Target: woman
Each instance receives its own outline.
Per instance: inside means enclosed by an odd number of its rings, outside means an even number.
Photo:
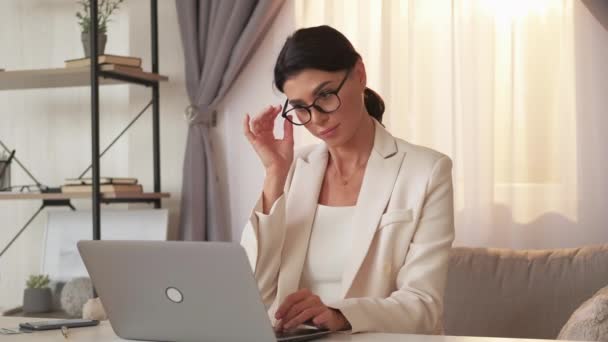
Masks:
[[[447,272],[448,253],[454,238],[451,160],[438,152],[408,143],[391,135],[381,124],[384,107],[382,99],[366,86],[366,71],[360,56],[342,33],[328,26],[299,29],[288,38],[278,57],[274,71],[275,84],[288,98],[284,106],[271,106],[251,119],[248,114],[243,121],[244,133],[263,163],[266,173],[262,193],[244,230],[241,243],[246,249],[262,297],[277,330],[291,329],[304,322],[335,331],[341,330],[431,334],[440,332],[443,296]],[[293,125],[303,127],[324,142],[294,151]],[[284,138],[276,139],[273,133],[275,119],[280,113],[284,119]]]

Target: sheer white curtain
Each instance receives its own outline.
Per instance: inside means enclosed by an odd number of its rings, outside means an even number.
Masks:
[[[579,221],[579,197],[585,195],[578,185],[581,149],[577,142],[577,100],[574,35],[575,31],[575,0],[390,0],[386,1],[348,0],[300,0],[296,6],[299,27],[329,24],[344,33],[363,56],[368,74],[368,85],[382,95],[387,105],[384,123],[393,134],[413,143],[428,146],[451,156],[454,161],[457,245],[521,248],[541,248],[573,246],[608,241],[608,234],[595,223],[583,228]],[[300,130],[297,144],[304,144],[312,140]]]

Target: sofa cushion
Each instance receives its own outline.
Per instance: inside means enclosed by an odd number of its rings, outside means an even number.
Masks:
[[[600,290],[591,298],[583,303],[572,315],[566,324],[562,329],[557,340],[603,341],[608,341],[608,285]]]
[[[577,248],[549,250],[519,250],[454,247],[451,252],[444,302],[444,331],[446,335],[555,339],[574,310],[597,291],[608,283],[608,245]]]

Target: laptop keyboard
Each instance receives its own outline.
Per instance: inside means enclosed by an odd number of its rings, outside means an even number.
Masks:
[[[306,328],[299,328],[289,331],[275,332],[275,335],[279,341],[290,341],[294,342],[299,341],[303,341],[324,336],[330,333],[329,331],[324,329]]]

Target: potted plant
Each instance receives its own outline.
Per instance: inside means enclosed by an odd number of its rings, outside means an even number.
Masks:
[[[98,27],[98,55],[104,54],[106,41],[107,41],[107,25],[111,20],[110,18],[113,13],[118,10],[124,0],[98,0],[98,7],[97,19]],[[82,10],[77,11],[76,14],[81,31],[81,38],[86,58],[90,57],[90,46],[89,42],[90,34],[91,17],[90,12],[90,0],[78,0],[77,3],[82,6]]]
[[[50,282],[48,275],[31,275],[26,284],[27,287],[24,292],[23,305],[23,311],[26,313],[42,313],[51,311],[52,307],[52,294],[51,290],[48,286]]]

